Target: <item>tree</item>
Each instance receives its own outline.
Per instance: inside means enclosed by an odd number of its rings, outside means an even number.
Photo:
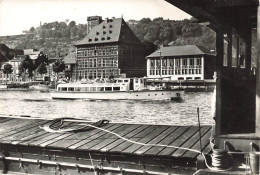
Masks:
[[[75,21],[71,21],[68,26],[68,28],[72,28],[72,27],[76,26],[76,22]]]
[[[32,59],[27,55],[26,55],[25,59],[22,61],[19,67],[19,71],[20,69],[21,73],[25,73],[28,72],[29,75],[28,76],[29,78],[33,77],[33,70],[35,70],[37,68],[34,63]]]
[[[29,31],[32,32],[36,31],[35,30],[34,26],[33,28],[32,26]]]
[[[13,72],[12,67],[12,65],[8,63],[4,65],[3,73],[7,75],[6,78],[6,82],[7,84],[7,79],[8,75],[12,73]]]
[[[65,66],[64,62],[60,60],[56,60],[53,65],[53,70],[56,74],[56,80],[58,80],[58,76],[59,72],[61,72],[65,70]]]
[[[43,62],[42,62],[37,69],[37,72],[42,75],[43,74],[47,73],[47,68],[45,63]]]

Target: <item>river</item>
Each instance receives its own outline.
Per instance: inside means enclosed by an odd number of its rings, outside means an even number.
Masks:
[[[171,100],[161,101],[133,101],[129,100],[119,101],[100,101],[78,100],[55,100],[51,99],[50,94],[36,91],[0,91],[0,116],[11,115],[15,116],[18,115],[24,115],[39,118],[50,118],[65,117],[82,118],[87,120],[96,121],[102,119],[107,119],[116,122],[141,123],[154,124],[183,125],[193,125],[197,124],[197,108],[199,107],[199,112],[201,124],[213,124],[211,113],[212,92],[190,92],[185,94],[182,102],[170,101]]]

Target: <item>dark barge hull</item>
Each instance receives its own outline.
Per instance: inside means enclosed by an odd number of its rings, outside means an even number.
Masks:
[[[197,168],[198,153],[178,149],[152,146],[144,146],[128,142],[110,133],[98,129],[94,129],[75,133],[48,133],[38,126],[49,121],[44,120],[23,118],[10,118],[0,117],[0,147],[1,151],[0,168],[3,173],[17,172],[31,174],[88,174],[96,172],[96,174],[167,174],[171,173],[176,174],[191,174],[195,172]],[[153,144],[162,144],[178,146],[199,150],[199,131],[197,126],[179,126],[157,125],[132,124],[114,123],[109,123],[101,128],[114,132],[134,141]],[[201,126],[203,153],[210,153],[209,139],[211,132],[211,126]],[[68,122],[68,125],[78,124],[80,122]]]

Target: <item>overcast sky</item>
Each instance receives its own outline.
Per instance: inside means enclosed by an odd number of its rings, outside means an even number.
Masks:
[[[163,17],[164,19],[181,20],[186,18],[190,19],[190,16],[177,8],[162,0],[0,0],[0,36],[21,34],[23,30],[28,30],[32,27],[38,27],[42,21],[42,23],[58,21],[64,21],[67,19],[76,21],[77,25],[79,23],[85,24],[88,16],[94,16],[96,15],[104,17],[102,19],[114,17],[118,18],[122,16],[127,21],[131,19],[139,20],[145,17],[153,19],[157,17]]]

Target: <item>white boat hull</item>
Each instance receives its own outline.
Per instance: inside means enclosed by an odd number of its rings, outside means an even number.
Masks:
[[[180,99],[183,97],[184,91],[183,89],[177,89],[175,90],[160,90],[148,91],[150,90],[144,91],[131,91],[123,92],[125,91],[109,92],[56,92],[51,92],[51,97],[54,99],[82,99],[103,100],[154,100],[175,99]]]

